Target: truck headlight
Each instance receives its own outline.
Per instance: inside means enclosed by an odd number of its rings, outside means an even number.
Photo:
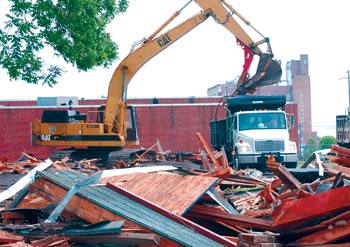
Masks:
[[[294,142],[290,142],[288,148],[289,151],[292,152],[296,152],[297,148],[296,150],[296,143]]]
[[[247,144],[242,145],[238,146],[238,152],[240,153],[244,153],[251,152],[251,149],[249,145]]]

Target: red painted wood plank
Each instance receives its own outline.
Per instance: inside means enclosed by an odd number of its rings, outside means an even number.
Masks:
[[[288,244],[285,246],[295,246],[314,245],[318,245],[322,244],[333,243],[337,240],[341,239],[347,236],[349,236],[350,232],[350,219],[345,219],[347,220],[340,220],[336,222],[333,224],[326,226],[322,229],[318,231],[311,233],[306,236]]]
[[[298,199],[287,201],[282,202],[282,204],[276,207],[272,214],[272,219],[274,223],[275,228],[281,231],[295,229],[304,224],[307,224],[309,221],[318,217],[322,217],[330,215],[335,212],[339,212],[350,206],[350,186],[346,186],[334,189],[333,189],[310,196]]]

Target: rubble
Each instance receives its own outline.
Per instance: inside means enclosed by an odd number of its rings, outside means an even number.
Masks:
[[[23,154],[19,167],[26,167],[21,171],[22,177],[0,193],[0,199],[5,204],[1,212],[0,246],[105,246],[214,246],[238,246],[243,247],[316,246],[320,247],[341,246],[350,246],[350,169],[342,157],[350,151],[332,147],[334,153],[338,152],[337,163],[325,164],[314,155],[298,169],[287,169],[270,156],[267,162],[267,167],[271,173],[265,174],[253,169],[235,171],[229,166],[224,151],[212,151],[201,135],[196,134],[203,148],[197,153],[178,158],[170,152],[164,152],[158,143],[144,152],[158,148],[156,159],[150,160],[142,155],[128,166],[123,168],[107,169],[94,165],[95,160],[84,160],[75,162],[65,159],[54,161],[36,159],[33,155]],[[2,163],[3,172],[18,171],[16,163]]]

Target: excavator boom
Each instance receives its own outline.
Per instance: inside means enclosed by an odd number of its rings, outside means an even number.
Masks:
[[[123,123],[122,114],[117,122],[115,122],[115,117],[119,115],[120,102],[126,102],[126,90],[131,79],[141,67],[153,57],[158,54],[187,33],[203,22],[210,16],[219,24],[223,26],[237,38],[239,45],[245,50],[245,62],[242,73],[238,82],[235,94],[242,94],[254,92],[255,88],[261,86],[274,84],[280,80],[282,73],[281,67],[279,62],[274,60],[270,44],[268,38],[264,37],[259,42],[254,42],[234,17],[235,16],[242,20],[246,24],[250,27],[250,22],[224,0],[195,0],[196,4],[203,10],[198,14],[172,29],[158,36],[156,35],[161,31],[173,20],[178,16],[181,12],[191,1],[190,1],[181,9],[177,11],[149,37],[145,39],[140,47],[130,53],[121,62],[115,71],[110,82],[104,119],[104,123],[110,125],[111,130],[113,123],[118,123],[119,131],[123,131],[122,123]],[[258,64],[257,71],[254,76],[250,77],[248,72],[254,55],[259,56],[260,60]],[[259,46],[265,43],[267,45],[268,53],[263,53]]]

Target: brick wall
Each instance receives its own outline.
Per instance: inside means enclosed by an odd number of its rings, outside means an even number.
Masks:
[[[140,137],[140,147],[148,148],[154,144],[158,139],[163,149],[175,152],[179,151],[184,152],[196,152],[202,148],[196,136],[197,132],[201,133],[209,145],[210,143],[210,128],[209,124],[210,120],[214,119],[217,108],[217,104],[212,104],[218,102],[221,98],[212,98],[179,98],[159,99],[159,104],[152,104],[152,99],[132,99],[128,101],[136,106],[136,110]],[[40,158],[44,159],[48,157],[50,152],[55,149],[52,147],[33,147],[30,142],[31,138],[30,129],[31,122],[36,118],[41,118],[42,111],[47,108],[33,106],[33,101],[23,101],[19,103],[17,102],[11,107],[6,107],[0,108],[0,123],[2,127],[0,130],[0,158],[6,158],[11,161],[14,161],[20,157],[22,152],[31,153]],[[89,100],[79,100],[79,107],[75,107],[83,113],[96,110],[96,106],[104,103],[105,99]],[[292,139],[297,141],[297,128],[294,128],[291,133]],[[297,105],[291,104],[286,110],[293,112]],[[221,107],[218,113],[218,118],[224,117],[224,112]],[[2,101],[0,105],[5,105]]]

